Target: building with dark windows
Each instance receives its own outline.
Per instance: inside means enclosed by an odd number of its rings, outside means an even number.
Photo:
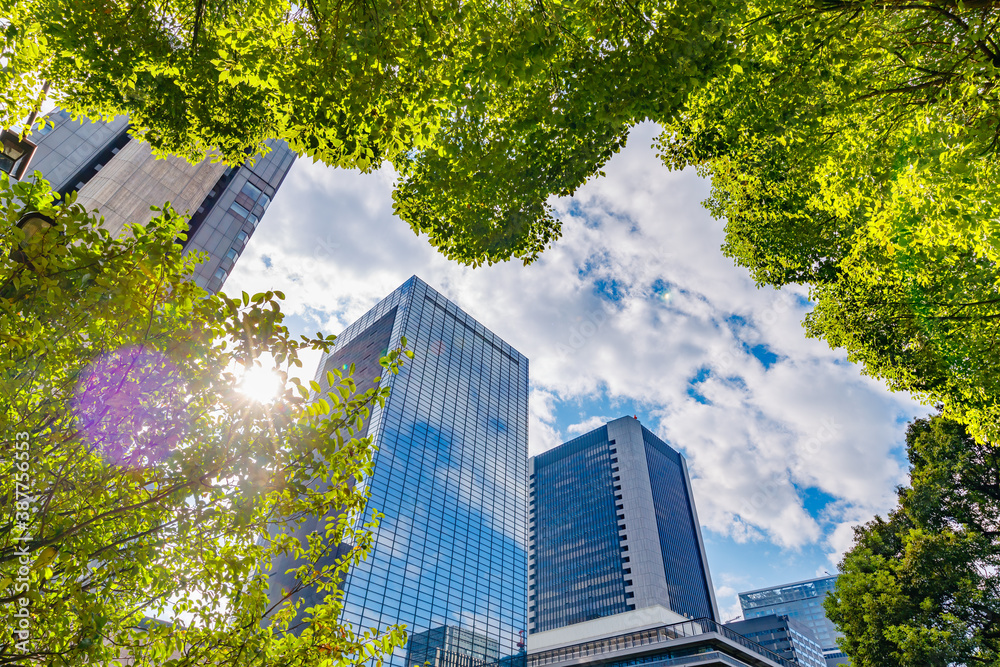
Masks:
[[[644,621],[666,623],[698,618],[717,620],[718,613],[684,457],[631,417],[623,417],[531,459],[529,466],[530,519],[529,604],[529,632],[534,635],[601,618],[648,609],[657,616]]]
[[[194,280],[211,293],[221,288],[295,159],[295,155],[283,141],[268,141],[269,152],[234,168],[206,159],[194,166],[179,158],[156,159],[147,144],[131,139],[127,117],[119,117],[106,122],[73,121],[67,112],[57,109],[46,117],[55,124],[30,135],[37,145],[28,173],[39,171],[62,196],[77,191],[77,201],[89,210],[97,209],[104,218],[104,224],[112,234],[119,234],[127,223],[146,224],[153,217],[150,206],[161,206],[168,200],[177,212],[190,216],[188,237],[183,243],[186,251],[203,251],[210,258],[196,269]]]
[[[381,376],[381,385],[392,389],[384,408],[375,407],[363,431],[378,445],[372,476],[364,481],[371,496],[362,522],[370,521],[376,510],[384,515],[373,535],[373,549],[366,561],[351,569],[343,584],[344,601],[343,620],[363,629],[405,623],[410,638],[407,647],[397,651],[389,662],[395,667],[430,661],[438,666],[471,667],[491,663],[514,666],[523,655],[522,631],[526,629],[528,359],[414,275],[344,331],[320,364],[315,378],[325,388],[326,372],[355,364],[357,381]],[[395,375],[382,371],[377,358],[405,336],[416,355]],[[288,564],[274,563],[271,590],[291,589],[292,581],[283,581]],[[295,534],[305,540],[308,528]]]
[[[796,663],[801,667],[826,667],[823,651],[814,633],[807,627],[783,615],[769,615],[725,624],[728,628],[766,648]]]
[[[841,636],[833,624],[826,616],[823,603],[827,594],[834,589],[838,577],[834,575],[779,586],[740,593],[739,598],[745,620],[774,615],[785,616],[812,631],[822,648],[827,666],[832,667],[836,665],[848,664],[847,656],[837,647],[837,638]]]

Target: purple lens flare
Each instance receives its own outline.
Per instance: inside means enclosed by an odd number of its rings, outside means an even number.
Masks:
[[[162,353],[142,346],[130,346],[98,357],[82,375],[74,405],[78,431],[90,451],[101,454],[110,464],[131,468],[150,467],[163,460],[187,432],[187,412],[185,408],[185,384],[176,366]]]

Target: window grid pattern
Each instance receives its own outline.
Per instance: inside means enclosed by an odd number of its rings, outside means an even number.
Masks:
[[[642,431],[658,532],[671,609],[692,618],[713,617],[712,604],[698,539],[698,530],[690,502],[690,494],[680,454],[643,427]]]
[[[628,611],[622,561],[610,448],[606,425],[535,458],[535,476],[533,490],[535,587],[528,602],[534,633]]]
[[[29,139],[37,145],[25,178],[38,169],[50,183],[52,188],[61,198],[73,191],[78,190],[96,174],[100,165],[106,165],[129,141],[127,117],[121,116],[109,121],[90,122],[84,119],[73,121],[69,113],[56,107],[44,118],[55,123],[55,127],[33,133]]]
[[[740,621],[727,625],[730,629],[753,641],[794,661],[801,667],[826,667],[824,656],[820,645],[810,631],[792,621],[786,616],[771,616]]]
[[[249,237],[257,226],[260,218],[294,162],[296,155],[284,141],[267,140],[268,152],[264,155],[257,155],[243,164],[226,170],[189,219],[186,239],[178,239],[186,251],[202,251],[210,257],[195,269],[193,277],[197,284],[211,292],[221,288],[235,259],[226,256],[241,229]],[[109,121],[72,120],[66,110],[56,109],[46,116],[57,123],[53,129],[38,135],[38,144],[30,170],[39,169],[61,197],[83,187],[131,141],[127,116],[121,116]],[[240,209],[231,208],[235,201]]]
[[[333,354],[391,308],[398,308],[392,330],[392,346],[405,334],[415,355],[397,375],[384,378],[393,390],[384,408],[373,411],[369,428],[378,446],[371,478],[365,481],[371,494],[364,522],[377,510],[385,515],[374,532],[373,549],[368,559],[350,572],[345,583],[344,620],[362,628],[406,624],[411,637],[428,637],[427,632],[444,627],[469,633],[496,649],[501,658],[517,652],[518,632],[526,628],[527,538],[527,359],[415,276],[343,333]],[[388,662],[395,667],[406,665],[407,648],[398,649]]]
[[[841,636],[832,622],[826,616],[823,605],[826,595],[834,589],[837,575],[740,594],[738,595],[745,619],[757,618],[770,615],[784,615],[805,626],[814,633],[827,657],[839,657],[831,654],[839,653],[836,640]]]
[[[198,284],[212,293],[221,289],[226,276],[212,275],[221,264],[230,269],[232,261],[224,258],[230,247],[241,251],[258,226],[271,197],[277,192],[297,156],[282,140],[268,140],[269,152],[265,155],[258,155],[240,166],[227,169],[189,222],[189,230],[184,247],[186,251],[198,250],[208,254],[210,259],[196,268],[194,278]]]
[[[345,344],[338,345],[332,354],[327,356],[319,367],[317,381],[326,392],[330,387],[326,377],[326,372],[336,368],[346,375],[346,370],[355,365],[354,378],[359,395],[375,387],[381,378],[382,370],[379,360],[389,344],[396,313],[395,307]],[[272,601],[277,600],[281,590],[292,590],[296,583],[294,575],[287,574],[288,570],[303,565],[306,561],[300,561],[287,554],[274,557],[272,564],[272,572],[269,583],[269,596]],[[295,530],[295,535],[304,546],[308,544],[310,534],[323,534],[327,523],[326,517],[310,516]],[[320,604],[326,594],[307,588],[293,599],[304,599],[301,610]],[[331,565],[341,556],[351,549],[351,544],[343,544],[319,561],[320,566]],[[365,437],[369,432],[370,420],[366,420],[356,437]],[[308,616],[300,611],[300,621]],[[316,486],[323,484],[323,480],[316,480]],[[340,514],[338,509],[332,516]]]
[[[412,635],[409,637],[406,664],[410,666],[429,663],[435,667],[478,667],[487,663],[495,664],[499,657],[499,646],[497,642],[486,637],[460,628],[445,625]]]

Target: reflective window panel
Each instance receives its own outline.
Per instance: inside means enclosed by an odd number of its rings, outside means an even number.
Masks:
[[[360,370],[364,356],[385,352],[405,336],[415,354],[398,375],[382,374],[381,382],[392,387],[386,407],[374,409],[366,428],[378,445],[372,477],[365,481],[371,494],[364,522],[377,511],[385,514],[375,532],[373,552],[361,566],[353,569],[344,583],[344,620],[361,629],[405,623],[410,644],[396,651],[389,664],[404,667],[408,654],[415,662],[437,659],[440,666],[475,667],[518,653],[519,632],[526,629],[528,359],[414,275],[343,332],[333,350],[320,363],[316,380],[323,385],[327,370],[354,362]]]

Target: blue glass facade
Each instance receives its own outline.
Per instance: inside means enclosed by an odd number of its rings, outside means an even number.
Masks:
[[[652,493],[659,539],[671,609],[692,618],[714,618],[708,578],[698,536],[699,527],[696,520],[683,461],[680,454],[643,427],[642,432]]]
[[[518,653],[519,632],[526,628],[527,544],[527,423],[528,359],[414,276],[341,334],[335,349],[321,361],[316,379],[322,383],[329,364],[342,365],[350,357],[397,345],[403,335],[416,355],[395,377],[387,373],[381,380],[392,388],[386,407],[373,410],[367,430],[378,446],[372,477],[366,481],[371,497],[363,521],[368,521],[376,510],[383,513],[369,558],[349,574],[344,584],[344,620],[362,628],[405,624],[413,646],[398,650],[389,662],[396,667],[406,666],[409,650],[417,657],[443,653],[446,664],[481,664]],[[388,339],[378,332],[390,328]]]
[[[354,365],[355,371],[353,376],[359,393],[364,393],[375,386],[383,373],[379,360],[388,351],[397,309],[393,308],[353,337],[338,346],[333,354],[327,356],[321,365],[318,380],[325,389],[329,389],[326,379],[327,372],[335,369],[345,373]],[[301,566],[306,562],[286,554],[275,557],[272,563],[272,574],[269,580],[269,596],[272,601],[276,601],[281,590],[293,590],[297,583],[294,576],[286,574],[288,570]],[[311,534],[322,534],[325,528],[325,517],[309,516],[298,528],[295,534],[304,545],[308,542],[307,536]],[[312,589],[306,589],[293,596],[293,600],[303,599],[302,610],[320,604],[325,594]],[[351,545],[340,545],[328,555],[318,560],[318,566],[332,565],[350,549]],[[367,437],[371,421],[367,419],[357,437]],[[294,632],[300,631],[304,613],[290,629]]]
[[[717,619],[712,586],[685,463],[681,455],[631,417],[623,417],[533,458],[529,464],[530,482],[529,630],[533,635],[584,622],[648,608],[660,607],[677,621],[686,618]]]
[[[475,667],[484,663],[495,664],[499,659],[499,643],[487,637],[455,626],[444,625],[425,631],[411,634],[408,639],[406,665],[422,665],[429,663],[437,667]]]
[[[533,621],[533,633],[629,611],[616,515],[616,503],[609,440],[605,426],[535,458],[533,475],[530,481],[533,499],[535,582],[529,596],[529,612]]]
[[[799,667],[826,667],[823,651],[814,634],[811,630],[783,615],[769,615],[727,624],[728,628],[766,648],[790,660],[794,660]]]
[[[776,587],[741,593],[739,598],[745,619],[752,619],[772,615],[783,615],[810,629],[816,637],[823,649],[828,665],[839,664],[846,664],[846,657],[837,646],[836,639],[841,636],[832,622],[826,616],[823,605],[826,595],[834,589],[837,579],[836,575],[795,583],[787,584]]]

